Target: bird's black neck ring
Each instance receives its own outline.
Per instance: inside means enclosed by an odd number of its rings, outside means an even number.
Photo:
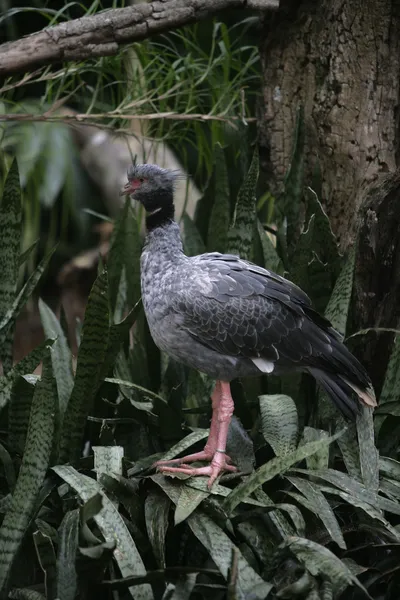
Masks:
[[[169,221],[174,220],[174,208],[173,199],[171,195],[171,198],[165,196],[160,202],[160,204],[153,209],[148,211],[146,214],[146,228],[148,232],[164,225]]]

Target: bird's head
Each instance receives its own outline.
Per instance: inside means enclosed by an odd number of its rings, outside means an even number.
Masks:
[[[128,181],[121,192],[121,195],[128,195],[133,199],[141,203],[149,214],[157,213],[173,205],[173,201],[174,183],[177,177],[177,173],[152,164],[133,164],[128,170],[127,175]]]

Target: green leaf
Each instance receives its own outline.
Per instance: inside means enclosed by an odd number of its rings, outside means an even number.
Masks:
[[[109,327],[108,340],[105,356],[100,375],[100,380],[104,379],[109,373],[115,363],[122,344],[128,335],[130,330],[134,324],[143,304],[140,299],[121,322],[113,324]]]
[[[129,206],[127,217],[125,221],[125,228],[124,261],[127,289],[128,302],[129,306],[134,307],[141,297],[140,276],[140,259],[142,248],[139,225],[131,206]]]
[[[78,459],[81,453],[81,445],[87,417],[91,409],[93,402],[101,381],[101,372],[106,353],[108,342],[109,319],[108,300],[108,287],[107,274],[104,270],[97,278],[90,293],[86,309],[82,333],[82,340],[79,348],[74,386],[71,395],[65,414],[62,436],[60,444],[61,452],[61,462],[72,462]]]
[[[328,446],[342,434],[340,432],[324,440],[324,439],[302,445],[294,451],[282,457],[275,457],[267,463],[263,465],[246,479],[243,483],[239,484],[223,502],[223,506],[227,513],[230,515],[236,506],[245,499],[264,483],[285,472],[296,463],[304,459],[318,451],[325,446]]]
[[[227,237],[230,220],[230,197],[229,190],[228,175],[224,152],[221,146],[218,143],[215,147],[215,198],[211,213],[208,227],[207,248],[210,251],[224,252],[226,247]]]
[[[388,403],[395,403],[397,406],[400,396],[400,335],[395,335],[390,357],[386,370],[386,372],[379,400],[379,408]],[[376,436],[378,436],[382,425],[387,416],[376,414],[374,419]]]
[[[289,481],[305,496],[312,507],[314,514],[321,520],[333,541],[335,541],[340,548],[346,549],[346,545],[338,522],[332,509],[329,503],[318,487],[318,486],[310,482],[299,478],[286,476]]]
[[[324,446],[318,451],[306,458],[307,468],[311,470],[316,469],[327,468],[329,461],[329,446]],[[304,427],[301,444],[312,442],[325,439],[328,439],[329,435],[325,430],[308,427]],[[342,435],[338,440],[339,443],[346,432],[344,428]]]
[[[0,205],[0,270],[1,274],[0,283],[0,322],[2,321],[15,299],[18,280],[19,258],[21,241],[22,219],[21,193],[17,160],[13,159],[5,181],[2,201]],[[7,372],[12,366],[13,339],[11,335],[3,338],[0,348],[0,358],[3,364],[3,373]]]
[[[7,482],[8,490],[13,493],[16,481],[16,475],[14,465],[11,457],[9,453],[5,447],[0,443],[0,460],[3,466],[3,471]]]
[[[39,530],[34,532],[33,539],[39,564],[43,571],[44,575],[46,594],[46,598],[52,599],[56,597],[56,558],[53,543],[51,537],[43,532]]]
[[[360,482],[362,481],[359,446],[354,425],[347,427],[342,437],[337,441],[347,470],[350,476]],[[314,467],[317,469],[323,469],[328,467],[328,463]]]
[[[264,600],[272,589],[272,585],[261,578],[248,563],[242,554],[233,543],[223,530],[202,511],[198,510],[187,519],[187,524],[200,542],[208,551],[210,556],[224,577],[228,579],[231,563],[232,551],[237,552],[238,557],[237,584],[239,592],[246,598],[252,598],[255,600]],[[159,484],[165,492],[175,504],[179,501],[180,487],[164,477],[158,480]]]
[[[20,268],[25,262],[26,262],[37,248],[39,244],[39,239],[37,239],[25,250],[20,254],[18,263]]]
[[[330,299],[325,311],[325,317],[329,319],[335,329],[343,336],[345,336],[350,303],[352,294],[355,260],[355,248],[353,247],[349,252],[345,263],[336,282]]]
[[[43,367],[41,379],[36,386],[33,399],[24,453],[10,509],[6,514],[0,529],[0,590],[4,591],[10,570],[33,515],[37,498],[49,465],[55,428],[54,419],[54,414],[56,407],[56,399],[54,395],[54,381],[51,364],[50,350],[49,348],[43,358]]]
[[[79,509],[66,512],[59,528],[59,538],[57,562],[57,597],[60,600],[75,600],[77,588],[77,575],[75,565],[77,551],[79,538]]]
[[[354,498],[370,505],[395,514],[400,515],[400,503],[394,502],[379,495],[374,491],[367,488],[346,474],[332,469],[327,469],[320,471],[314,471],[310,472],[302,469],[296,469],[296,472],[308,476],[312,473],[312,477],[320,478],[336,486]]]
[[[206,252],[206,247],[198,230],[194,222],[186,212],[182,215],[183,225],[183,243],[185,254],[189,256],[193,256],[201,254]]]
[[[8,414],[9,446],[13,453],[23,455],[31,408],[37,377],[28,375],[17,378],[12,388]]]
[[[204,499],[205,499],[209,496],[209,492],[194,489],[186,486],[182,486],[181,492],[177,501],[174,516],[174,524],[177,525],[184,521],[194,512]]]
[[[375,445],[373,415],[373,410],[363,405],[356,421],[359,446],[361,474],[363,482],[366,488],[371,490],[378,491],[379,485],[379,453]]]
[[[54,375],[56,380],[59,402],[60,421],[62,422],[74,384],[72,369],[72,356],[63,330],[59,321],[53,312],[42,299],[39,299],[39,310],[42,324],[46,337],[54,339],[51,355]]]
[[[126,222],[129,217],[129,209],[131,202],[130,198],[126,197],[125,203],[123,208],[120,212],[114,223],[114,226],[111,238],[107,264],[108,268],[109,291],[111,314],[114,314],[122,272],[125,262],[125,236],[126,232],[125,227]]]
[[[156,489],[150,491],[146,498],[144,507],[145,511],[146,530],[152,547],[155,558],[160,569],[165,569],[166,565],[165,556],[165,541],[168,524],[168,518],[171,502],[167,495]]]
[[[209,430],[202,429],[193,432],[188,435],[179,442],[172,447],[162,456],[160,460],[168,460],[172,459],[176,457],[191,446],[201,440],[206,438],[209,434]]]
[[[320,202],[317,195],[313,189],[308,188],[307,201],[307,211],[309,216],[315,215],[314,238],[314,249],[323,263],[327,263],[329,269],[335,280],[340,270],[340,256],[336,237],[333,233],[329,219]]]
[[[344,563],[329,550],[323,546],[305,538],[292,537],[288,539],[286,547],[291,550],[306,567],[311,574],[315,577],[319,575],[329,579],[337,593],[340,593],[350,585],[355,584],[366,592],[362,586]]]
[[[226,252],[238,255],[244,259],[251,260],[253,252],[253,241],[255,232],[256,218],[256,193],[259,171],[259,164],[258,147],[256,147],[250,167],[248,172],[239,191],[235,207],[232,223],[227,235],[227,245]]]
[[[18,294],[11,305],[3,316],[0,322],[0,340],[5,339],[10,323],[17,318],[22,308],[31,295],[48,265],[57,247],[53,247],[42,260],[35,270],[30,276],[23,287]]]
[[[264,229],[260,221],[257,219],[257,229],[262,249],[264,262],[264,267],[269,270],[282,275],[284,270],[281,260],[271,240]]]
[[[298,435],[298,418],[296,405],[290,396],[279,394],[274,395],[263,395],[259,397],[262,426],[262,431],[264,438],[270,445],[277,456],[284,456],[294,451],[297,447]]]
[[[106,542],[115,544],[115,548],[113,552],[114,557],[118,564],[122,577],[128,577],[134,575],[144,575],[146,570],[140,555],[125,523],[122,517],[112,503],[103,492],[101,487],[97,482],[90,478],[77,472],[72,466],[57,466],[52,468],[57,474],[61,478],[73,488],[84,502],[97,494],[101,494],[103,503],[102,509],[93,517],[97,524]],[[150,586],[146,584],[134,587],[129,589],[131,595],[137,600],[153,600],[153,595]]]
[[[52,340],[47,340],[35,348],[31,353],[26,356],[9,371],[7,375],[3,377],[0,377],[0,408],[2,408],[9,402],[11,395],[13,386],[17,379],[22,375],[30,374],[37,366],[43,358],[44,353],[46,352],[46,348],[51,346],[53,342]]]
[[[9,592],[8,597],[9,599],[18,600],[46,600],[46,597],[40,593],[34,590],[26,588],[15,588]]]
[[[70,160],[70,155],[73,150],[70,131],[67,125],[54,123],[47,123],[47,137],[44,149],[41,150],[40,161],[43,165],[41,172],[43,174],[38,192],[38,197],[45,207],[51,208],[56,200],[62,188],[68,171]]]

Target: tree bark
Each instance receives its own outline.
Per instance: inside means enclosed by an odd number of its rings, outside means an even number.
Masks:
[[[359,193],[362,186],[375,180],[377,175],[394,171],[397,165],[398,141],[400,50],[400,2],[395,0],[282,0],[279,12],[272,16],[265,15],[261,48],[263,71],[263,114],[260,120],[264,165],[272,174],[277,185],[281,182],[290,162],[297,104],[304,105],[306,128],[306,177],[309,181],[315,163],[319,161],[322,172],[322,197],[343,250],[354,240],[356,213],[363,195]]]
[[[122,45],[134,42],[171,29],[196,22],[211,16],[221,10],[229,8],[278,9],[279,0],[161,0],[148,3],[144,2],[129,7],[103,11],[95,15],[78,19],[47,28],[18,40],[0,45],[0,77],[18,71],[27,71],[31,69],[59,62],[78,61],[95,57],[116,55]]]
[[[271,175],[275,190],[279,188],[290,163],[297,106],[302,104],[305,117],[305,183],[310,186],[314,167],[319,164],[322,180],[322,199],[343,252],[358,240],[354,293],[355,297],[354,330],[370,327],[398,327],[400,313],[400,244],[398,237],[400,221],[399,128],[400,0],[282,0],[279,13],[264,16],[261,49],[263,80],[263,101],[260,111],[260,150],[263,168]],[[370,370],[379,390],[390,349],[390,334],[370,337],[357,351]]]

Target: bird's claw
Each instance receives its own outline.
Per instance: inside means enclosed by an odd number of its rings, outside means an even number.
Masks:
[[[228,463],[226,455],[221,453],[216,453],[213,458],[210,465],[202,467],[194,467],[184,463],[185,462],[180,463],[177,467],[166,464],[167,461],[159,461],[156,465],[158,471],[166,474],[171,473],[171,474],[176,473],[185,474],[189,476],[209,476],[208,487],[210,489],[217,478],[225,472],[236,472],[238,468]],[[185,461],[185,457],[179,460]]]

